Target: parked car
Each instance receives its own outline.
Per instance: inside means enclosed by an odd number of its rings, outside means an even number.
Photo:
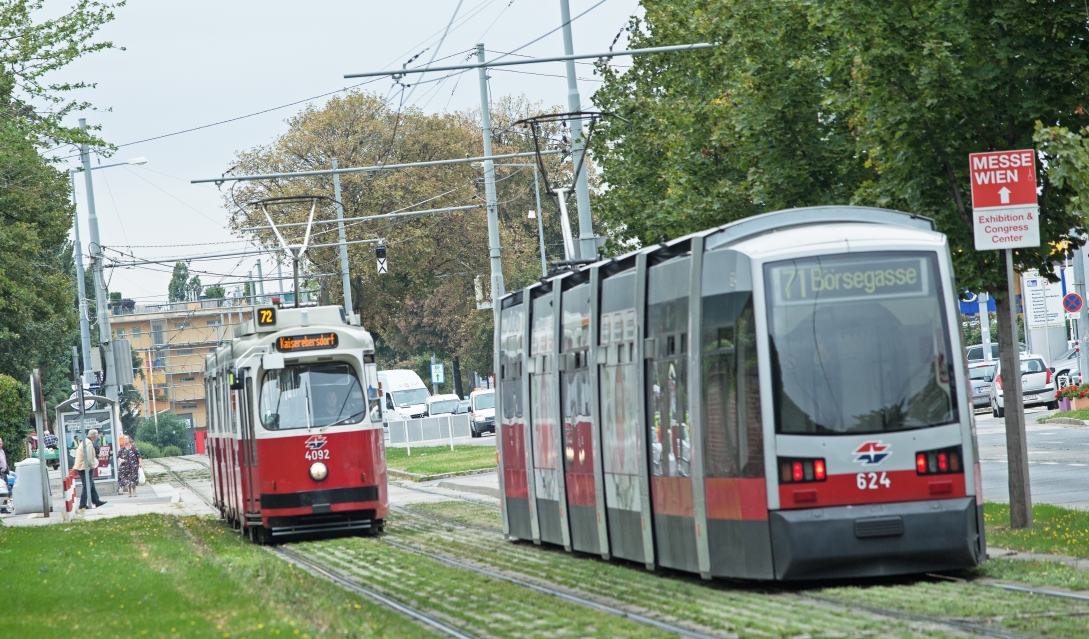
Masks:
[[[982,344],[975,345],[966,347],[966,357],[969,362],[984,361],[984,353]],[[999,351],[997,342],[990,343],[992,359],[993,361],[999,359]],[[1019,350],[1023,353],[1027,351],[1027,346],[1023,343],[1019,343]]]
[[[495,433],[495,393],[493,389],[474,390],[470,395],[470,425],[472,437],[479,437],[485,432]]]
[[[993,382],[997,365],[997,360],[990,362],[977,362],[968,364],[970,382],[972,393],[973,408],[985,408],[990,406],[990,387]]]
[[[460,403],[460,398],[455,394],[440,394],[429,397],[427,401],[427,412],[428,416],[432,416],[444,414],[455,414]]]
[[[1072,370],[1077,368],[1077,348],[1072,348],[1061,355],[1053,359],[1051,365],[1053,372],[1056,376],[1066,375]]]
[[[1055,382],[1052,372],[1041,357],[1032,355],[1022,354],[1020,362],[1023,400],[1024,406],[1046,405],[1050,409],[1058,409],[1058,403],[1055,394]],[[1004,403],[1003,399],[1001,363],[996,361],[996,375],[990,389],[990,401],[993,417],[1004,417]]]

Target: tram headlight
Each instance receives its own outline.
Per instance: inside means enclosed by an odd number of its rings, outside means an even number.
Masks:
[[[328,468],[323,462],[314,462],[309,469],[309,474],[312,479],[316,481],[322,481],[328,476]]]

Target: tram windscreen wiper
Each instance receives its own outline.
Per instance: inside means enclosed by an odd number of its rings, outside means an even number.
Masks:
[[[362,410],[347,416],[335,422],[328,425],[329,426],[336,426],[350,422],[354,417],[361,416],[367,412],[366,410]]]

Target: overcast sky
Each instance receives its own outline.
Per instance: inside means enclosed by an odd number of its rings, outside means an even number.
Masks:
[[[412,66],[468,50],[483,41],[488,51],[511,51],[560,26],[559,0],[464,0],[448,36],[436,53],[436,46],[458,4],[457,0],[402,0],[398,2],[319,0],[289,2],[282,0],[131,0],[99,34],[127,50],[95,53],[54,74],[53,80],[97,82],[97,88],[80,92],[76,97],[92,102],[98,110],[72,115],[102,126],[101,137],[122,148],[101,164],[145,156],[149,162],[142,167],[116,167],[94,172],[96,205],[103,245],[144,257],[196,255],[246,247],[226,230],[226,214],[215,185],[190,185],[190,179],[216,177],[232,166],[235,152],[268,143],[287,129],[284,120],[304,107],[305,103],[184,134],[136,144],[129,143],[234,118],[331,92],[359,81],[342,79],[344,74],[398,67],[425,48],[431,46]],[[604,52],[639,7],[635,0],[572,0],[571,16],[593,9],[572,23],[575,53]],[[566,106],[566,84],[562,62],[492,72],[492,95],[525,94],[530,100]],[[475,74],[419,87],[408,101],[428,112],[452,111],[480,105]],[[140,302],[165,298],[170,265],[112,270],[110,288]],[[205,285],[235,281],[254,268],[255,259],[192,262]],[[562,34],[558,31],[518,52],[536,57],[563,55]],[[76,186],[84,253],[88,243],[86,190],[80,173]],[[578,69],[583,106],[598,85],[590,65]],[[366,87],[384,95],[391,94],[392,81],[383,78]],[[63,11],[68,2],[53,0],[46,9]],[[457,64],[467,52],[440,63]],[[624,35],[615,48],[627,46]]]

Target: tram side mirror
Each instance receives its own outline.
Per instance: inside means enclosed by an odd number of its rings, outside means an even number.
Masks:
[[[232,370],[229,374],[229,386],[231,390],[243,390],[245,387],[244,370]]]

